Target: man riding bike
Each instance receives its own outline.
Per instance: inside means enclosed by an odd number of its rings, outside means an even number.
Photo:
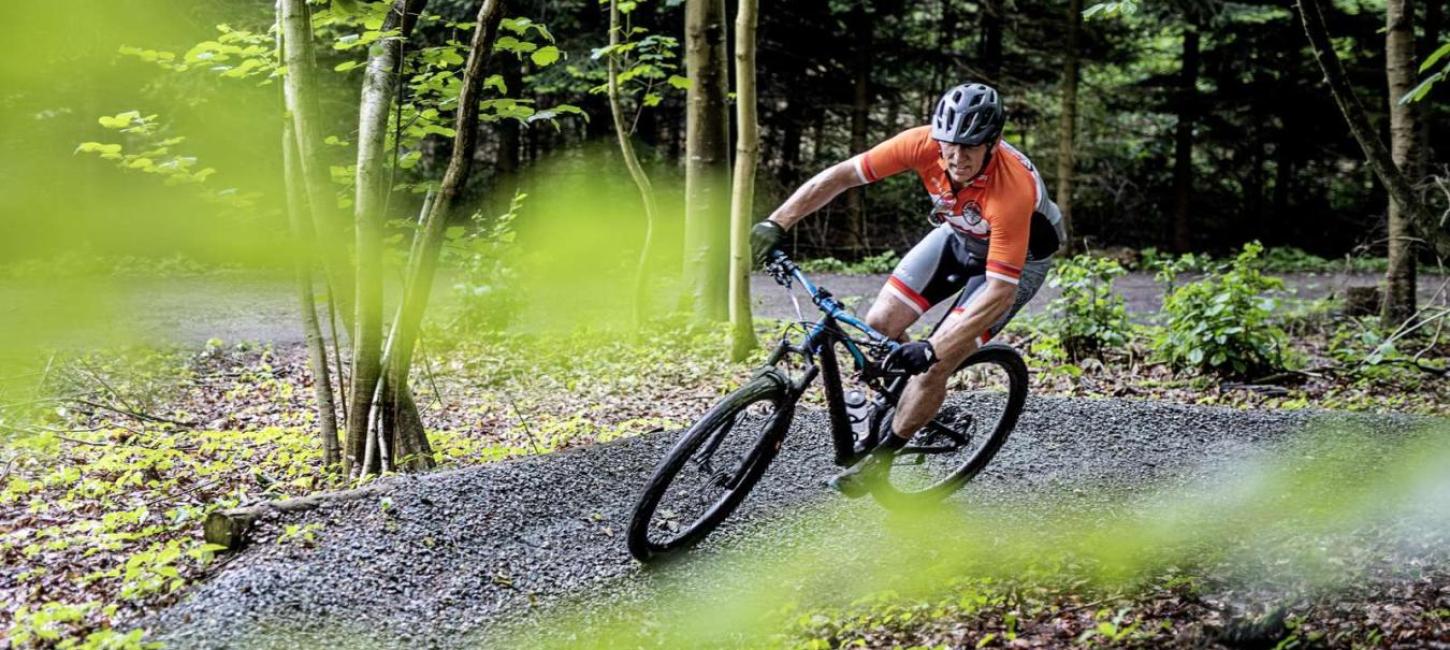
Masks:
[[[934,203],[930,220],[939,225],[911,250],[894,270],[867,315],[866,323],[888,336],[902,341],[907,328],[929,309],[965,287],[945,322],[928,340],[906,343],[885,362],[912,375],[890,422],[882,424],[881,439],[868,458],[834,477],[830,484],[849,497],[859,497],[890,463],[893,456],[941,409],[949,376],[980,345],[999,332],[1039,289],[1064,236],[1059,209],[1048,197],[1044,182],[1028,157],[1001,140],[1006,114],[997,91],[985,85],[970,82],[948,90],[935,107],[930,125],[909,129],[814,176],[751,231],[751,245],[758,264],[781,243],[788,228],[847,190],[910,170],[916,172]]]

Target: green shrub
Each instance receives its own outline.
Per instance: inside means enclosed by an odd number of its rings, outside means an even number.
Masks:
[[[470,330],[481,328],[499,330],[510,324],[522,307],[518,292],[512,289],[517,273],[516,269],[518,253],[514,223],[527,195],[519,192],[512,200],[509,211],[490,220],[477,213],[473,218],[474,228],[454,227],[449,229],[444,253],[458,270],[453,288],[460,298],[459,324]]]
[[[1283,288],[1282,280],[1264,275],[1260,266],[1261,244],[1252,241],[1232,262],[1220,263],[1202,279],[1172,290],[1164,300],[1163,313],[1167,320],[1157,342],[1159,351],[1177,369],[1190,368],[1241,377],[1260,374],[1284,367],[1283,351],[1287,344],[1287,335],[1271,318],[1278,301],[1265,293]]]
[[[1045,329],[1058,338],[1063,348],[1074,361],[1096,354],[1107,348],[1125,345],[1130,331],[1124,299],[1112,292],[1112,279],[1126,274],[1126,270],[1115,260],[1081,255],[1057,262],[1048,277],[1048,285],[1061,288],[1062,294],[1048,305],[1048,310],[1055,316],[1045,322]]]

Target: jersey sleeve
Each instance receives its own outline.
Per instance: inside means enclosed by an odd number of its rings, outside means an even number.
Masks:
[[[859,179],[864,183],[872,183],[908,170],[916,170],[927,164],[934,163],[939,154],[930,136],[930,126],[923,126],[904,131],[878,144],[869,150],[856,156],[852,160]]]
[[[1016,191],[997,197],[990,203],[984,216],[991,224],[991,231],[985,276],[1014,284],[1018,283],[1027,257],[1032,217],[1035,207],[1035,194],[1032,188],[1016,188]]]

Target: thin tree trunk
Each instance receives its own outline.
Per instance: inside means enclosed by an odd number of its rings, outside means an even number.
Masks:
[[[785,122],[782,128],[782,140],[780,150],[781,167],[780,171],[781,185],[787,187],[795,187],[800,177],[802,143],[804,132],[801,122],[805,119],[804,111],[800,110],[802,99],[794,97],[785,97],[786,105],[783,115]]]
[[[1450,235],[1440,217],[1431,213],[1417,195],[1410,180],[1395,164],[1390,153],[1376,134],[1372,131],[1363,106],[1356,96],[1331,42],[1323,17],[1320,0],[1297,0],[1305,31],[1318,62],[1325,75],[1330,90],[1346,120],[1348,127],[1366,155],[1367,161],[1400,209],[1410,216],[1418,234],[1432,246],[1441,257],[1450,257]]]
[[[750,274],[751,258],[748,239],[748,232],[753,216],[754,185],[759,145],[756,87],[756,41],[757,7],[756,0],[740,0],[736,17],[735,54],[737,123],[738,127],[737,154],[733,177],[730,250],[730,316],[732,324],[732,360],[742,361],[757,347],[750,302]]]
[[[515,194],[520,180],[516,177],[521,170],[520,150],[521,140],[521,125],[515,120],[501,120],[497,125],[499,136],[498,177],[509,179],[497,187],[498,196],[512,198]],[[502,76],[511,96],[517,96],[523,90],[523,62],[505,56],[500,65]]]
[[[1066,47],[1066,60],[1063,76],[1062,113],[1060,120],[1056,202],[1060,210],[1066,235],[1065,245],[1070,251],[1074,234],[1071,220],[1072,200],[1072,190],[1075,156],[1075,130],[1077,110],[1077,90],[1079,74],[1079,57],[1078,45],[1081,20],[1081,0],[1069,0],[1068,33]]]
[[[356,284],[351,387],[347,435],[350,440],[383,433],[369,428],[375,408],[374,398],[382,370],[383,249],[382,234],[385,219],[384,208],[391,190],[386,171],[388,120],[397,89],[397,73],[402,64],[403,44],[426,0],[396,0],[383,26],[384,31],[398,30],[401,35],[371,49],[360,98],[354,208],[356,259]],[[362,471],[371,473],[382,470],[383,455],[366,453],[368,449],[378,450],[377,446],[363,445],[365,463]]]
[[[1418,149],[1417,104],[1399,102],[1414,86],[1416,69],[1413,20],[1414,10],[1411,0],[1386,0],[1386,73],[1389,95],[1391,153],[1394,164],[1413,182],[1418,180],[1420,167]],[[1386,288],[1381,313],[1382,323],[1396,327],[1412,316],[1416,309],[1416,277],[1414,240],[1408,216],[1392,200],[1388,207],[1388,264],[1385,278]]]
[[[851,10],[851,23],[855,41],[854,88],[850,127],[851,131],[851,155],[865,151],[867,147],[868,124],[871,96],[872,26],[863,2],[856,2]],[[843,239],[841,243],[858,252],[866,247],[865,222],[865,185],[847,191],[847,226],[841,233]]]
[[[686,0],[686,65],[691,82],[687,96],[688,107],[686,125],[686,221],[684,265],[687,289],[695,320],[700,322],[725,321],[729,314],[729,145],[726,91],[728,80],[725,40],[725,0]]]
[[[1178,116],[1175,137],[1173,239],[1175,251],[1186,254],[1191,248],[1190,212],[1192,196],[1193,180],[1192,150],[1196,103],[1196,84],[1198,79],[1200,34],[1197,24],[1190,24],[1185,27],[1178,104]]]
[[[439,255],[448,223],[471,172],[477,139],[479,100],[485,75],[485,65],[493,48],[502,16],[504,0],[484,0],[478,12],[468,59],[462,76],[452,151],[436,197],[423,225],[419,243],[409,262],[401,308],[389,337],[392,342],[387,352],[384,402],[390,404],[393,413],[406,415],[411,396],[408,385],[408,377],[422,319],[429,300]],[[393,450],[398,458],[410,459],[412,468],[432,466],[432,452],[420,423],[399,418],[388,427],[393,431]]]
[[[335,243],[343,241],[350,229],[337,210],[328,167],[321,161],[322,139],[319,129],[323,121],[317,101],[310,15],[305,0],[278,0],[282,17],[283,43],[283,62],[287,69],[283,84],[286,109],[291,118],[297,143],[296,149],[316,233],[320,254],[338,311],[349,322],[352,317],[353,281],[345,247]]]
[[[652,245],[656,205],[651,181],[641,166],[635,153],[622,105],[618,83],[618,54],[611,51],[608,60],[608,96],[615,130],[624,162],[641,196],[645,220],[643,241],[636,267],[634,291],[634,317],[636,325],[643,325],[648,313],[647,284],[647,262]],[[621,33],[620,16],[616,0],[610,0],[610,46],[619,46]]]
[[[1437,50],[1441,43],[1440,36],[1442,28],[1443,13],[1445,5],[1450,4],[1450,0],[1426,0],[1426,7],[1422,46],[1418,49],[1424,57]],[[1421,115],[1420,123],[1422,131],[1421,160],[1422,170],[1430,170],[1430,164],[1436,160],[1435,138],[1437,127],[1432,108],[1426,108]],[[1450,151],[1440,151],[1439,154],[1450,154]]]
[[[1001,68],[1003,60],[1003,19],[1004,13],[1003,0],[982,0],[982,29],[979,44],[979,55],[983,72],[988,83],[998,86],[1002,84],[1001,75]]]
[[[336,409],[325,346],[317,316],[317,309],[311,273],[315,259],[315,240],[313,233],[312,217],[306,194],[302,187],[302,169],[296,152],[297,142],[292,121],[284,118],[282,131],[283,171],[283,182],[290,232],[296,251],[294,264],[304,332],[313,379],[324,468],[332,468],[340,462]],[[277,37],[279,57],[283,49],[283,31],[279,23]],[[279,22],[283,14],[278,11]],[[286,101],[284,92],[284,111]]]

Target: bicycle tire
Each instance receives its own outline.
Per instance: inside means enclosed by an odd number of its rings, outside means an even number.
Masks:
[[[753,488],[777,453],[794,415],[795,399],[787,387],[788,381],[772,368],[753,378],[740,388],[721,400],[684,433],[668,454],[656,467],[637,500],[628,529],[627,544],[631,555],[644,564],[670,557],[699,543],[732,513]],[[651,526],[662,499],[695,453],[728,420],[732,429],[721,435],[739,434],[734,428],[736,416],[752,406],[766,401],[774,403],[774,411],[762,425],[751,448],[741,459],[734,478],[737,482],[707,508],[704,513],[666,541],[650,540]]]
[[[992,363],[1003,370],[1008,383],[1005,404],[987,439],[981,447],[967,457],[950,473],[935,484],[917,491],[904,492],[890,482],[890,471],[885,479],[874,483],[869,490],[878,503],[890,509],[917,508],[936,503],[959,490],[987,466],[1013,431],[1024,407],[1028,391],[1028,373],[1025,361],[1015,349],[1007,345],[994,343],[983,346],[967,358],[954,372],[954,376],[973,366]],[[895,409],[887,409],[878,415],[877,426],[880,420],[890,416]]]

